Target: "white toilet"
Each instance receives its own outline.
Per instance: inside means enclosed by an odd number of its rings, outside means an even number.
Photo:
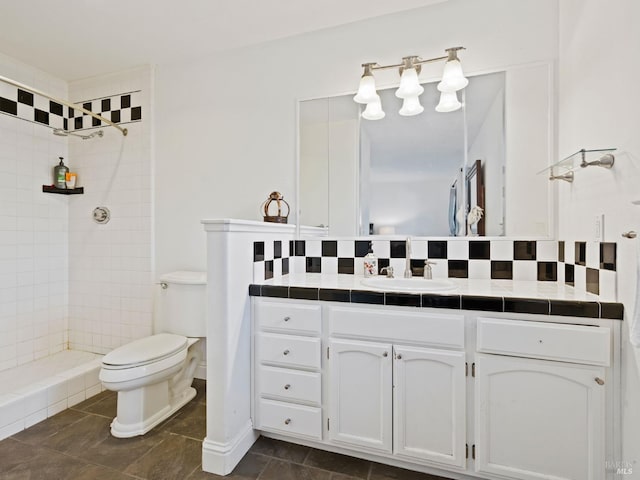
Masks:
[[[201,347],[198,343],[199,339],[206,336],[205,306],[206,302],[206,273],[179,271],[164,275],[160,278],[161,286],[158,321],[155,331],[166,332],[139,339],[117,348],[104,356],[99,377],[106,389],[118,392],[117,415],[111,425],[112,436],[123,438],[143,435],[181,408],[196,395],[196,391],[191,385],[201,358]]]

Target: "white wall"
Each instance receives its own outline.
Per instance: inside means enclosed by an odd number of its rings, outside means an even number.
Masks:
[[[68,224],[67,206],[70,199],[66,196],[42,193],[42,184],[53,184],[53,168],[59,156],[63,156],[68,164],[66,139],[52,135],[52,128],[0,113],[0,239],[0,371],[65,349],[67,340],[66,327],[68,288],[67,282],[68,242],[67,228]],[[0,75],[49,92],[53,95],[65,98],[67,94],[66,82],[0,53]],[[0,81],[0,97],[17,100],[16,88]],[[33,105],[48,112],[49,101],[36,96]],[[18,105],[19,116],[24,105]]]
[[[557,0],[485,0],[481,1],[452,0],[434,6],[382,17],[186,62],[158,66],[156,80],[157,126],[157,163],[156,190],[163,193],[156,198],[157,273],[178,268],[205,268],[205,238],[199,223],[202,218],[225,217],[257,219],[258,206],[273,189],[292,199],[295,189],[295,171],[296,99],[324,97],[356,90],[362,62],[375,60],[384,64],[397,63],[403,55],[416,54],[426,57],[441,55],[446,47],[464,45],[468,48],[463,54],[466,73],[480,72],[516,64],[554,59],[557,52]],[[438,77],[441,67],[425,68],[422,79]],[[397,75],[390,75],[386,81],[381,75],[379,84],[397,82]]]
[[[637,79],[640,74],[640,58],[637,54],[640,37],[637,22],[640,17],[640,3],[635,0],[617,0],[613,2],[602,2],[598,0],[563,0],[560,4],[559,120],[559,155],[565,156],[582,148],[598,148],[617,147],[616,162],[612,171],[594,167],[577,170],[573,184],[559,183],[559,213],[560,239],[593,239],[593,216],[603,212],[605,216],[604,229],[605,241],[618,243],[618,298],[625,304],[623,367],[623,458],[614,460],[633,462],[633,474],[624,478],[640,478],[640,388],[637,365],[626,332],[632,321],[636,281],[635,241],[623,239],[620,233],[630,230],[640,231],[640,210],[629,202],[640,199],[640,121],[637,113],[640,97]]]
[[[142,122],[123,124],[129,131],[126,137],[113,127],[103,127],[104,137],[85,140],[69,137],[69,153],[78,176],[78,181],[85,189],[85,194],[74,196],[69,202],[69,339],[71,348],[100,353],[106,353],[116,347],[152,333],[153,254],[152,241],[152,184],[151,142],[152,114],[150,107],[151,71],[149,67],[72,82],[69,87],[69,97],[73,103],[105,97],[116,97],[112,102],[118,102],[120,94],[131,93],[132,106],[142,106]],[[106,206],[112,213],[109,223],[101,225],[93,222],[92,211],[96,206]]]

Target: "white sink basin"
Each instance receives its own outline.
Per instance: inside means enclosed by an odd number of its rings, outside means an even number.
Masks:
[[[421,293],[436,292],[448,292],[456,289],[455,284],[449,280],[445,279],[425,279],[421,277],[405,278],[392,278],[378,276],[361,280],[362,285],[372,289],[384,291]]]

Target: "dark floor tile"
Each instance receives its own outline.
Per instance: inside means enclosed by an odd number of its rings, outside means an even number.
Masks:
[[[260,437],[251,448],[249,452],[257,453],[297,463],[303,463],[312,448],[265,437]]]
[[[33,446],[29,455],[20,455],[20,457],[10,457],[6,458],[2,454],[2,464],[0,478],[16,480],[20,479],[39,480],[64,479],[75,479],[88,464],[85,462],[68,456],[61,453],[37,446]]]
[[[338,473],[332,473],[330,479],[331,480],[361,480],[357,477],[355,477]]]
[[[269,462],[270,458],[266,456],[257,454],[247,453],[231,473],[226,476],[222,476],[202,471],[201,467],[197,469],[186,480],[211,480],[215,479],[236,480],[256,480]]]
[[[106,418],[94,415],[87,415],[86,417],[62,429],[57,433],[46,438],[42,443],[43,446],[65,453],[75,454],[82,451],[95,446],[105,440],[110,434],[110,426],[111,420]]]
[[[198,403],[206,403],[206,380],[195,378],[191,386],[196,389],[196,395],[192,401]]]
[[[86,417],[86,413],[68,409],[53,416],[24,430],[13,436],[17,440],[34,445],[40,444],[47,438],[57,433],[64,428]]]
[[[182,435],[202,441],[206,435],[206,404],[202,403],[197,403],[191,402],[180,410],[177,416],[176,416],[163,427],[163,430],[176,434]]]
[[[368,475],[370,465],[369,461],[335,453],[312,449],[305,461],[305,465],[313,466],[334,472],[354,476],[360,478],[366,479]]]
[[[153,448],[159,444],[169,436],[169,433],[157,429],[153,429],[145,435],[128,438],[116,438],[110,434],[101,442],[83,449],[73,454],[78,457],[89,462],[109,467],[122,472],[126,470],[129,466],[135,463]]]
[[[447,480],[446,478],[429,474],[403,469],[387,465],[377,463],[373,463],[371,470],[370,480]]]
[[[91,464],[84,467],[78,474],[73,477],[73,480],[131,480],[135,478],[107,467],[99,465],[91,465]]]
[[[112,419],[117,415],[117,392],[106,391],[106,395],[100,394],[101,398],[94,402],[87,405],[85,405],[86,401],[71,408],[74,408],[72,409],[103,416]]]
[[[125,473],[151,480],[183,480],[201,466],[202,442],[178,435],[169,435],[168,437],[137,461],[126,469]]]
[[[309,466],[301,465],[280,460],[272,459],[260,476],[260,480],[330,480],[331,474],[330,472]]]
[[[37,447],[20,442],[12,438],[8,438],[0,441],[0,468],[0,474],[3,474],[25,462],[25,460],[35,455],[39,450]]]

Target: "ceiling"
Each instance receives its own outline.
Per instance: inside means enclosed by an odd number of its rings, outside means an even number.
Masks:
[[[145,64],[161,64],[192,59],[218,51],[250,45],[442,2],[446,0],[286,0],[189,0],[179,1],[153,0],[67,0],[63,1],[39,0],[8,0],[3,3],[0,18],[0,52],[68,81],[121,70]]]

